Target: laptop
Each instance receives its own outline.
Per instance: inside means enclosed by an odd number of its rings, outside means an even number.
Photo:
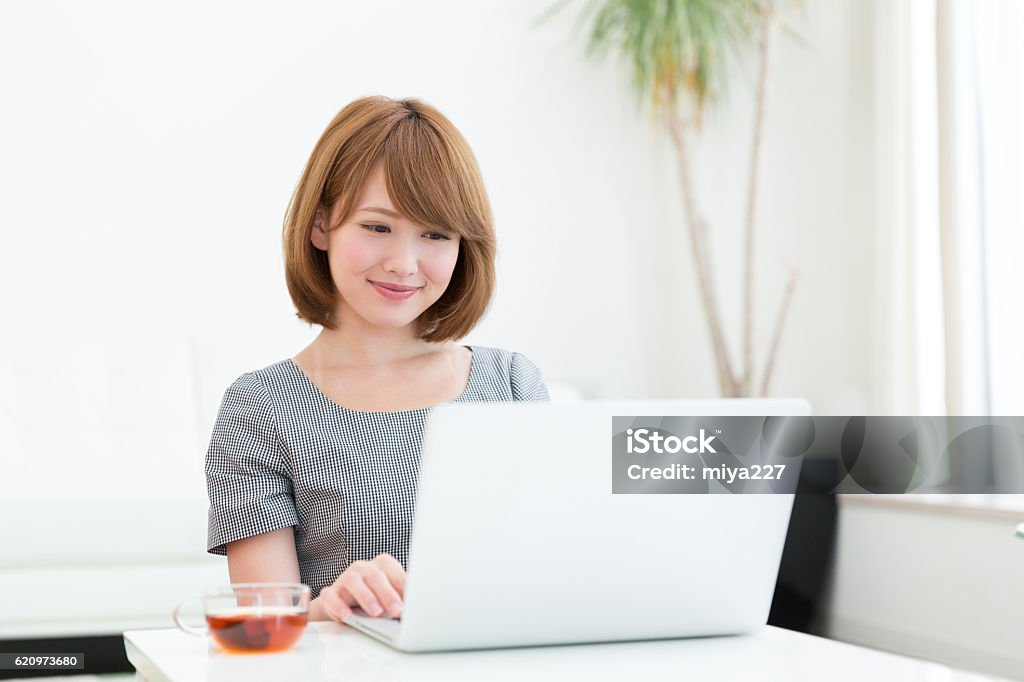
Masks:
[[[402,618],[373,617],[356,608],[346,624],[401,651],[416,652],[728,635],[755,632],[766,624],[793,501],[793,494],[612,494],[612,416],[721,416],[746,415],[811,416],[810,404],[800,399],[724,399],[720,400],[481,404],[443,405],[431,411],[424,434]]]

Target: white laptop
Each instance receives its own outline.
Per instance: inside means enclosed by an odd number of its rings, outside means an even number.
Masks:
[[[358,608],[345,623],[398,649],[411,652],[726,635],[755,632],[766,624],[793,501],[792,494],[612,494],[612,416],[657,416],[811,415],[810,405],[803,400],[753,399],[737,400],[482,404],[445,405],[432,410],[425,429],[402,620],[370,617]]]

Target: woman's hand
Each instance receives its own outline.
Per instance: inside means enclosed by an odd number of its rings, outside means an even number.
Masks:
[[[388,615],[395,619],[401,615],[406,575],[405,571],[397,559],[386,553],[381,553],[371,561],[355,561],[340,575],[332,585],[323,588],[315,601],[320,602],[328,617],[340,622],[352,614],[352,607],[358,606],[373,617]]]

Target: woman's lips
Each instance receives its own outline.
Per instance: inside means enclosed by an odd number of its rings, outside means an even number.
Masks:
[[[374,288],[380,295],[390,300],[406,300],[418,292],[419,288],[403,289],[391,288],[387,285],[372,281],[370,281]]]

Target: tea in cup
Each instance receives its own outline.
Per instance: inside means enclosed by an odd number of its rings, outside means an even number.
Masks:
[[[200,637],[210,637],[223,649],[233,652],[273,652],[287,650],[300,638],[307,624],[311,589],[306,585],[294,583],[238,583],[208,591],[200,598],[185,600],[175,610],[173,616],[175,624],[185,632]],[[202,602],[207,628],[190,627],[182,622],[180,612],[183,606],[194,599]]]

